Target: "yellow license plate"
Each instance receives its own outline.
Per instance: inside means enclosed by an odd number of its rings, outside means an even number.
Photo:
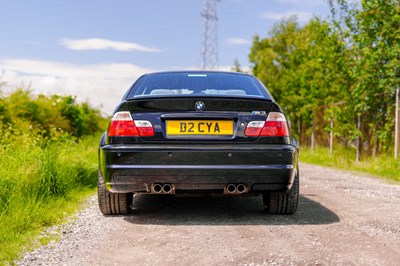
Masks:
[[[171,120],[166,121],[167,136],[180,135],[233,135],[233,121],[223,120],[187,120],[181,121]]]

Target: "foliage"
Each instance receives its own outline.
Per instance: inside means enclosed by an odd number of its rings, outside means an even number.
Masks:
[[[395,90],[400,84],[400,57],[400,6],[398,1],[363,0],[360,8],[349,9],[347,3],[343,1],[339,2],[340,6],[343,11],[343,24],[347,25],[342,36],[348,40],[352,66],[350,69],[350,73],[354,81],[352,88],[353,107],[360,115],[363,126],[361,130],[361,135],[363,138],[368,152],[378,153],[381,148],[387,150],[393,139],[392,131],[394,123],[394,107]]]
[[[21,250],[22,245],[27,245],[32,238],[45,227],[49,226],[57,222],[74,209],[82,200],[82,196],[93,190],[96,185],[97,161],[97,146],[99,135],[89,136],[79,140],[71,139],[59,141],[47,141],[45,146],[41,145],[45,142],[42,136],[35,133],[22,133],[13,129],[12,133],[8,130],[1,130],[0,133],[3,137],[0,146],[0,169],[2,169],[0,173],[0,264],[13,260]]]
[[[240,63],[238,59],[235,59],[233,63],[233,66],[231,67],[231,71],[238,72],[244,72],[241,67]]]
[[[49,138],[59,135],[73,136],[78,138],[87,135],[93,134],[105,128],[107,121],[101,115],[99,110],[91,108],[88,103],[77,103],[75,97],[69,96],[52,95],[48,96],[41,94],[35,97],[32,94],[30,90],[18,89],[13,92],[0,98],[0,115],[3,127],[18,131],[19,130],[24,132],[33,130],[37,133]]]
[[[346,145],[353,145],[358,134],[357,125],[358,116],[360,116],[361,124],[360,132],[363,151],[369,154],[376,154],[383,150],[387,151],[393,141],[394,117],[394,95],[396,87],[400,86],[399,58],[400,52],[400,6],[397,1],[363,0],[360,6],[351,6],[344,0],[331,0],[332,20],[314,18],[303,26],[299,25],[295,17],[284,20],[274,26],[266,39],[255,35],[249,57],[253,65],[253,73],[265,83],[275,98],[285,109],[292,123],[293,131],[302,143],[310,141],[311,131],[317,136],[317,142],[321,145],[327,145],[330,118],[335,120],[334,130],[336,138]]]
[[[42,230],[46,227],[61,221],[66,215],[74,210],[88,193],[92,193],[96,185],[97,169],[97,148],[100,131],[105,129],[106,119],[101,116],[99,111],[90,107],[87,103],[77,103],[74,97],[54,95],[49,96],[41,95],[34,97],[30,91],[20,89],[10,93],[0,95],[0,239],[0,265],[12,262],[16,258],[23,247],[28,244]]]

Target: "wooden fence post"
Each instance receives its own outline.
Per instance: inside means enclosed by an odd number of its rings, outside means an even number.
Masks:
[[[333,113],[330,119],[330,156],[334,155],[333,154]]]
[[[362,115],[358,114],[357,127],[358,131],[357,135],[358,133],[357,140],[357,149],[356,158],[356,162],[359,162],[360,160],[360,144],[361,146],[360,139],[360,134],[361,136],[360,131],[361,125],[360,116]]]
[[[394,154],[394,158],[397,159],[398,157],[399,147],[400,129],[400,118],[399,101],[399,97],[400,89],[399,86],[396,90],[396,105],[395,118],[395,139]]]

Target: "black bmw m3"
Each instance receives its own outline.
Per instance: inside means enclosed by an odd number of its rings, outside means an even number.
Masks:
[[[254,76],[240,73],[208,71],[176,71],[145,74],[136,81],[127,92],[115,110],[110,122],[109,127],[100,140],[99,155],[98,197],[100,211],[106,215],[128,214],[132,209],[134,194],[212,195],[229,196],[262,195],[264,208],[267,213],[278,214],[292,214],[296,212],[299,198],[298,148],[296,141],[292,138],[285,115],[263,84]]]

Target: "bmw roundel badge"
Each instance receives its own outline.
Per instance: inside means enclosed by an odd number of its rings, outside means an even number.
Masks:
[[[195,104],[195,109],[199,111],[200,111],[204,110],[205,106],[204,102],[200,101],[197,101]]]

